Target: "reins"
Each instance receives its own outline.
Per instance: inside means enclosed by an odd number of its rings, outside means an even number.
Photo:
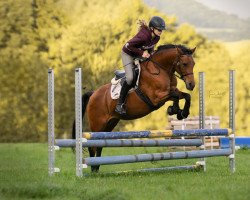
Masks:
[[[150,58],[148,58],[145,60],[151,61],[154,65],[155,67],[155,65],[164,70],[166,70],[165,67],[166,66],[164,66],[159,63],[155,61]],[[192,73],[185,74],[183,75],[179,75],[174,73],[174,77],[175,76],[181,80],[185,81],[184,80],[184,77],[190,75],[194,74]],[[173,66],[178,66],[180,64],[178,60],[177,62],[175,58],[175,61],[173,62]],[[154,75],[159,75],[160,73],[160,69],[158,73],[151,73]],[[147,63],[146,67],[148,65],[148,61]],[[177,55],[176,59],[178,57]]]

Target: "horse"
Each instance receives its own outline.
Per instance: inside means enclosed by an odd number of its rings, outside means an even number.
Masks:
[[[193,57],[196,48],[190,49],[182,45],[176,45],[170,44],[159,46],[152,56],[140,63],[141,68],[138,86],[136,89],[129,93],[126,99],[126,115],[120,115],[114,111],[118,100],[111,99],[111,83],[104,85],[93,91],[86,92],[82,97],[82,115],[84,115],[86,111],[90,130],[93,132],[110,132],[113,130],[120,120],[131,120],[140,118],[145,116],[164,105],[168,101],[173,101],[173,105],[168,107],[167,112],[170,116],[176,114],[178,119],[180,120],[188,117],[191,103],[191,98],[190,94],[180,91],[177,87],[177,78],[179,78],[185,82],[186,89],[191,91],[194,89],[195,85],[193,70],[195,63]],[[102,152],[102,147],[89,147],[88,149],[90,157],[100,157]],[[179,103],[179,99],[185,99],[184,108],[180,110]],[[100,166],[91,166],[91,172],[98,172]],[[75,122],[73,122],[72,138],[75,138]]]

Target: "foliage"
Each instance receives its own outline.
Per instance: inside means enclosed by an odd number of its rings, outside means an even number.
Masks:
[[[250,91],[249,86],[250,84],[248,66],[250,59],[248,53],[250,50],[250,41],[241,41],[243,42],[233,43],[229,43],[228,42],[227,47],[232,54],[233,63],[232,65],[236,70],[237,68],[236,75],[236,88],[237,92],[236,105],[236,114],[237,122],[236,126],[238,129],[240,134],[245,135],[250,135],[249,132],[249,128],[248,123],[250,119],[250,114],[249,116],[250,108]]]

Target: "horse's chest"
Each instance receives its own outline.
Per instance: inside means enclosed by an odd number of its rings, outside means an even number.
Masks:
[[[157,81],[155,85],[156,89],[157,90],[162,92],[163,91],[170,91],[171,85],[171,84],[170,80],[166,79],[162,79],[162,80]]]
[[[154,90],[154,95],[153,99],[155,99],[157,101],[164,99],[170,94],[170,89],[171,89],[170,85],[170,81],[169,83],[167,82],[163,83],[157,83],[157,85]]]

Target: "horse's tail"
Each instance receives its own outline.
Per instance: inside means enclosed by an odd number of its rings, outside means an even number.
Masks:
[[[93,91],[89,91],[82,95],[82,119],[83,119],[87,106],[87,105],[89,101],[90,96],[94,93]],[[76,138],[75,127],[75,121],[74,119],[72,130],[72,139],[75,139]]]

